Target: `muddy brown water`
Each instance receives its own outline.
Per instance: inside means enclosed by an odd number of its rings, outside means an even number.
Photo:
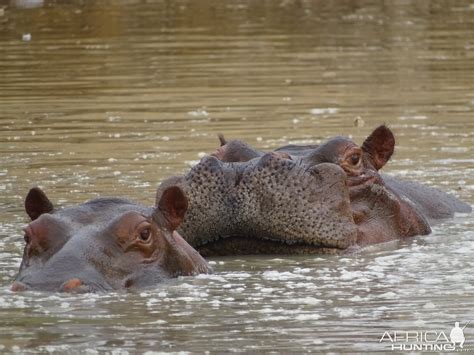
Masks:
[[[0,318],[0,352],[77,352],[218,351],[254,352],[263,351],[390,351],[390,342],[379,342],[385,331],[450,332],[456,320],[463,325],[474,318],[474,216],[464,214],[435,226],[433,235],[375,247],[353,257],[240,257],[211,259],[215,275],[180,279],[143,291],[79,296],[33,292],[14,294],[8,288],[19,266],[23,245],[21,228],[27,221],[22,205],[28,189],[39,184],[58,205],[68,206],[98,196],[124,196],[151,205],[158,182],[169,176],[182,173],[217,146],[216,133],[242,138],[259,148],[268,149],[289,143],[316,143],[335,135],[347,135],[360,143],[376,125],[387,123],[397,135],[397,150],[385,172],[419,181],[452,193],[473,205],[474,199],[474,6],[471,1],[394,2],[360,1],[93,1],[0,1]],[[466,348],[474,349],[474,324],[465,327]]]

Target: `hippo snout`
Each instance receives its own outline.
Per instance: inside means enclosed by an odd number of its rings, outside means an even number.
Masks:
[[[281,154],[269,153],[245,163],[228,163],[218,161],[215,157],[205,158],[180,180],[185,187],[190,203],[185,220],[178,230],[188,242],[206,255],[224,254],[254,253],[256,249],[266,253],[292,253],[301,251],[316,252],[320,251],[328,252],[322,248],[344,249],[355,243],[357,232],[351,213],[346,173],[341,167],[333,163],[322,163],[309,167],[298,160],[292,160]],[[166,180],[163,185],[168,186]]]

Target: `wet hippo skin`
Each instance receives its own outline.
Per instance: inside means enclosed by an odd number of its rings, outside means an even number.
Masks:
[[[34,290],[76,292],[91,292],[138,288],[152,286],[171,278],[210,272],[211,270],[204,259],[175,231],[182,220],[188,205],[186,197],[180,189],[172,186],[162,193],[154,208],[148,207],[120,198],[100,198],[75,206],[56,209],[42,190],[38,188],[31,189],[25,200],[25,208],[32,221],[24,228],[25,247],[19,272],[12,286],[12,291]]]
[[[379,170],[390,160],[395,148],[395,137],[387,126],[379,126],[367,137],[361,146],[344,137],[335,137],[320,145],[286,146],[269,153],[260,152],[241,140],[226,141],[220,134],[221,147],[214,153],[204,158],[184,176],[174,177],[164,181],[158,190],[158,197],[168,186],[179,185],[189,198],[189,207],[179,231],[187,241],[204,255],[275,254],[340,253],[357,250],[364,246],[417,235],[425,235],[431,232],[430,224],[437,219],[451,217],[457,212],[470,212],[472,207],[441,191],[412,182],[407,182],[380,174]]]

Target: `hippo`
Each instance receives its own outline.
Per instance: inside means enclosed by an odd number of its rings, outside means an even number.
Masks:
[[[75,206],[56,209],[42,190],[36,187],[31,189],[25,199],[25,209],[31,221],[24,229],[25,246],[19,272],[11,288],[14,291],[32,290],[70,292],[78,293],[133,289],[152,286],[171,278],[212,272],[206,261],[175,231],[182,220],[188,206],[187,198],[179,187],[173,186],[162,192],[155,208],[145,206],[120,198],[98,198]]]
[[[337,254],[357,251],[368,245],[419,235],[428,235],[431,231],[430,224],[437,219],[451,217],[457,212],[471,213],[471,207],[451,195],[415,182],[409,182],[381,174],[379,170],[388,162],[394,152],[395,140],[393,132],[383,124],[374,130],[360,146],[348,138],[342,137],[331,138],[321,145],[296,146],[290,145],[265,153],[256,150],[244,142],[237,140],[227,142],[220,134],[221,147],[213,154],[206,156],[185,175],[172,177],[162,182],[158,189],[157,198],[170,186],[179,186],[188,195],[189,207],[178,230],[188,242],[204,256],[251,254]]]

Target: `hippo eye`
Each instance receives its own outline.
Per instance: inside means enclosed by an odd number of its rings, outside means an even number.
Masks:
[[[139,235],[140,240],[146,242],[150,239],[151,233],[150,229],[149,228],[145,228],[147,229],[142,230]]]
[[[358,154],[352,154],[350,158],[350,161],[352,165],[358,165],[360,161],[360,155]]]

